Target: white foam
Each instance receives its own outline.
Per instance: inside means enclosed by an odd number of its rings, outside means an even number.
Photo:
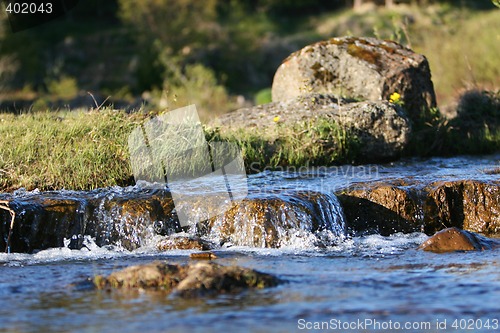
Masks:
[[[301,230],[295,233],[279,248],[260,248],[244,246],[232,246],[228,244],[216,251],[251,253],[262,256],[301,255],[310,256],[322,256],[334,254],[349,256],[354,255],[386,255],[397,254],[416,247],[429,237],[422,233],[404,234],[400,233],[389,236],[372,235],[352,238],[341,238],[330,235],[318,235]],[[92,261],[102,259],[110,259],[131,256],[186,256],[198,250],[179,250],[159,251],[157,245],[164,237],[158,236],[151,239],[143,246],[133,251],[129,251],[117,246],[98,247],[92,238],[86,236],[84,240],[85,247],[79,250],[71,250],[66,247],[48,249],[32,254],[10,253],[0,253],[0,264],[11,266],[19,266],[71,260],[85,260]],[[332,245],[328,247],[319,246],[318,241],[321,239],[328,239]]]

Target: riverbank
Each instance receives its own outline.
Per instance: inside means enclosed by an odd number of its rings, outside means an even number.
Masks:
[[[62,189],[87,190],[117,185],[122,186],[131,185],[135,183],[129,159],[128,138],[133,129],[158,114],[128,113],[122,110],[102,109],[102,110],[54,112],[36,112],[17,115],[0,113],[0,192],[10,192],[20,188],[46,190]],[[248,173],[255,173],[264,170],[336,165],[353,162],[362,163],[370,158],[359,147],[359,141],[354,133],[337,125],[331,118],[322,118],[312,121],[286,123],[287,114],[276,114],[268,126],[261,132],[251,127],[225,132],[216,127],[204,127],[206,139],[210,141],[224,141],[237,143],[241,149]],[[473,91],[461,96],[457,118],[446,119],[436,114],[426,118],[420,123],[414,124],[410,143],[404,151],[393,158],[416,156],[444,156],[468,154],[487,154],[500,151],[500,93]]]

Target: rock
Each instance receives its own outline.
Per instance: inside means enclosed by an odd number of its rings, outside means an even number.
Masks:
[[[204,251],[214,249],[216,245],[208,241],[198,237],[188,236],[179,236],[173,235],[159,242],[157,247],[160,251],[177,250],[186,250],[191,249]]]
[[[418,249],[438,253],[461,251],[477,251],[488,250],[500,247],[500,240],[490,239],[475,233],[459,229],[459,228],[452,227],[440,231],[420,245]]]
[[[164,235],[169,235],[182,230],[174,213],[174,203],[169,191],[156,189],[137,192],[131,195],[124,193],[101,198],[98,202],[98,206],[89,219],[90,224],[95,226],[95,230],[86,230],[86,234],[95,235],[96,241],[99,246],[111,244],[121,246],[128,250],[133,250],[138,248],[143,245],[141,241],[157,234]]]
[[[219,258],[212,252],[208,251],[207,252],[203,252],[191,253],[189,257],[191,258],[189,259],[202,260],[211,260]]]
[[[15,216],[10,242],[10,248],[11,252],[23,252],[28,253],[38,250],[54,247],[60,247],[64,246],[64,239],[70,239],[74,237],[69,247],[78,248],[78,235],[82,235],[85,228],[84,218],[85,212],[85,202],[76,198],[61,198],[49,195],[45,197],[34,197],[23,200],[8,200],[10,208],[14,210]],[[1,232],[3,237],[0,237],[0,249],[6,248],[7,235],[9,234],[10,224],[10,215],[4,210],[0,210],[0,218],[2,225]]]
[[[280,281],[279,279],[271,275],[263,273],[250,269],[237,266],[224,266],[208,262],[200,262],[189,266],[188,276],[179,283],[175,291],[183,296],[194,296],[200,294],[219,292],[233,292],[248,288],[254,288],[261,289],[263,288],[277,286]]]
[[[386,102],[367,102],[349,103],[345,100],[338,100],[330,95],[310,94],[282,102],[275,102],[250,108],[241,109],[224,115],[210,125],[218,127],[223,135],[235,133],[241,137],[241,132],[252,133],[259,133],[272,147],[280,128],[291,128],[299,122],[310,122],[314,125],[322,120],[336,125],[356,137],[359,162],[375,162],[393,159],[399,155],[409,141],[411,132],[411,126],[403,110],[397,106]],[[333,144],[330,140],[316,143],[326,147]],[[279,119],[279,126],[272,120]]]
[[[389,100],[391,94],[395,92],[399,93],[405,109],[412,120],[418,119],[423,111],[436,106],[436,100],[429,65],[426,58],[394,42],[368,38],[342,37],[320,42],[307,46],[286,58],[278,69],[273,80],[272,91],[273,101],[284,101],[313,92],[331,94],[350,98],[374,101]]]
[[[438,230],[448,227],[455,227],[474,232],[489,234],[495,234],[500,233],[500,182],[496,181],[489,182],[468,180],[468,181],[437,182],[430,184],[426,190],[428,193],[424,207],[424,214],[425,232],[431,234]]]
[[[354,234],[378,233],[385,236],[399,232],[407,233],[421,231],[422,227],[421,208],[418,203],[419,201],[415,192],[409,189],[389,184],[376,184],[366,184],[360,188],[343,190],[338,196],[345,213],[347,230]]]
[[[344,236],[345,230],[343,215],[336,197],[329,195],[310,191],[278,196],[268,196],[264,198],[248,198],[236,204],[222,215],[205,222],[203,233],[213,239],[219,239],[221,243],[228,243],[238,246],[265,247],[276,248],[286,245],[298,234],[303,233],[308,234],[326,231],[337,237]],[[318,237],[316,245],[321,245],[321,241]]]
[[[68,247],[72,249],[80,249],[83,245],[84,236],[89,236],[95,239],[96,244],[100,246],[109,245],[120,245],[129,250],[137,248],[142,245],[142,240],[158,234],[166,235],[181,231],[178,221],[174,212],[174,204],[169,192],[159,189],[132,193],[88,192],[61,193],[55,192],[35,193],[17,197],[3,196],[9,203],[9,207],[16,213],[10,241],[10,251],[15,252],[23,252],[28,253],[53,247],[65,247],[65,240],[69,240]],[[10,216],[8,212],[0,209],[0,248],[5,248],[10,226]]]
[[[207,294],[230,292],[234,292],[249,288],[255,288],[259,289],[278,285],[282,281],[274,276],[238,266],[224,266],[210,262],[198,262],[185,265],[171,264],[160,262],[154,262],[147,264],[128,267],[123,270],[113,273],[107,277],[99,276],[94,277],[94,284],[99,289],[146,289],[162,291],[169,293],[174,293],[181,296],[197,296]]]
[[[171,292],[178,284],[182,279],[186,278],[188,272],[187,268],[177,264],[169,264],[161,262],[154,262],[148,264],[131,266],[119,271],[112,273],[108,277],[98,276],[94,277],[94,283],[98,289],[105,289],[109,288],[122,289],[148,289],[161,290]]]
[[[490,235],[500,234],[500,182],[494,181],[462,180],[458,181],[438,182],[405,181],[395,180],[388,183],[358,183],[355,187],[344,189],[336,193],[342,205],[346,218],[346,226],[349,232],[355,234],[360,234],[377,232],[383,235],[387,235],[397,232],[404,232],[423,231],[429,235],[449,227],[454,227],[465,230]]]

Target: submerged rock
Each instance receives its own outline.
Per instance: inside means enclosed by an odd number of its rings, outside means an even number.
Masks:
[[[273,101],[284,101],[313,92],[331,94],[357,99],[376,101],[383,100],[389,100],[391,95],[395,92],[399,93],[407,111],[412,120],[418,119],[422,111],[436,106],[436,99],[429,66],[427,59],[423,56],[394,42],[368,38],[342,37],[320,42],[307,46],[286,58],[278,69],[273,80],[272,91]]]
[[[419,246],[419,249],[432,252],[439,253],[459,251],[477,251],[488,250],[500,247],[500,240],[487,238],[478,234],[453,227],[439,231]]]
[[[313,127],[323,121],[342,128],[356,139],[356,147],[357,153],[355,158],[361,162],[372,162],[391,159],[399,155],[409,142],[411,131],[410,123],[402,109],[395,105],[382,101],[349,103],[345,100],[339,100],[331,95],[309,94],[281,102],[275,102],[248,108],[241,109],[224,115],[214,121],[211,125],[219,128],[220,132],[225,136],[232,134],[242,137],[244,133],[251,134],[260,133],[264,139],[268,141],[270,148],[283,128],[289,128],[291,132],[295,125],[301,122],[311,122]],[[315,144],[327,148],[334,144],[331,140],[324,140]],[[334,152],[342,147],[333,147]],[[279,118],[279,126],[274,120]]]
[[[204,251],[209,250],[216,248],[215,244],[199,237],[189,236],[176,236],[172,235],[158,243],[157,247],[160,251],[177,250],[191,250],[191,249]]]
[[[200,262],[184,265],[155,262],[148,264],[128,267],[123,270],[113,273],[107,277],[99,276],[94,277],[94,284],[99,289],[146,289],[163,291],[177,294],[181,296],[197,296],[207,294],[234,292],[249,288],[263,288],[276,286],[282,281],[275,276],[238,266],[224,266],[210,262]]]

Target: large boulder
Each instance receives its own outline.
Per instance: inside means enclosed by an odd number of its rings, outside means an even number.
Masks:
[[[368,38],[342,37],[316,43],[305,47],[286,58],[276,72],[272,87],[272,95],[273,101],[284,101],[313,92],[331,94],[357,99],[374,101],[389,100],[391,95],[396,92],[400,94],[404,106],[412,120],[418,119],[423,109],[428,109],[436,106],[436,100],[428,61],[423,55],[417,54],[395,42]]]
[[[374,162],[388,160],[397,157],[409,141],[411,130],[410,123],[403,110],[396,105],[381,101],[377,102],[366,102],[349,103],[345,100],[340,100],[331,95],[311,94],[298,97],[282,102],[274,102],[249,108],[245,108],[226,114],[214,121],[211,125],[219,128],[221,133],[225,135],[232,133],[260,133],[262,138],[272,142],[279,135],[279,131],[286,127],[292,129],[294,125],[300,122],[310,122],[314,126],[322,121],[334,124],[356,137],[358,153],[355,159],[359,162]],[[333,144],[326,140],[315,144],[318,146]]]

